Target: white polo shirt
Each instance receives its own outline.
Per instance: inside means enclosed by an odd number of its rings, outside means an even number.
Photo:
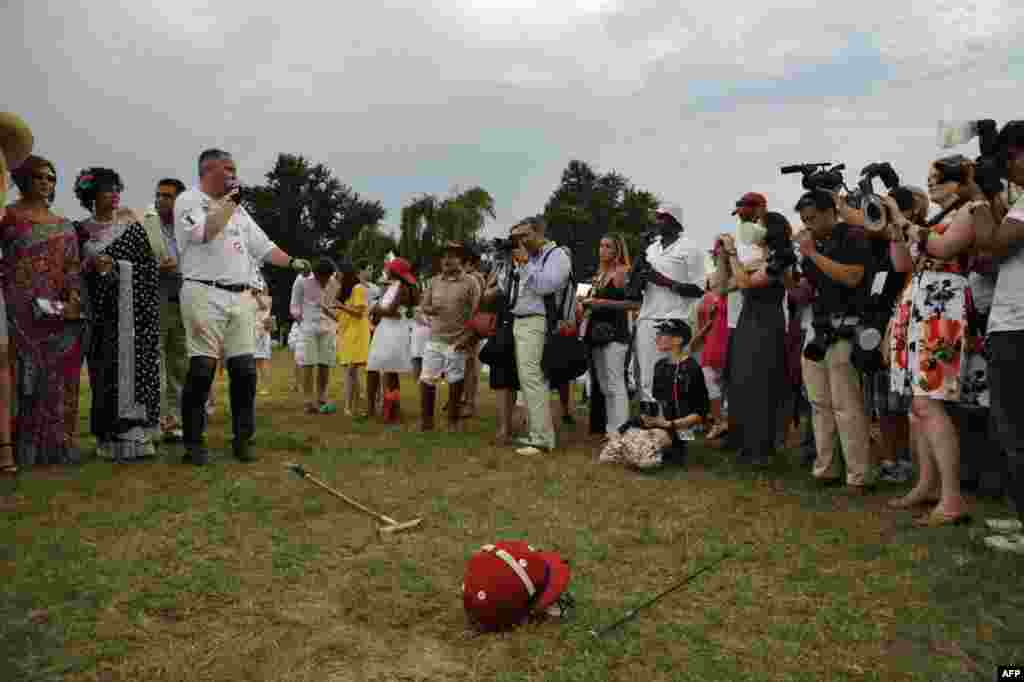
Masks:
[[[703,252],[682,234],[671,245],[666,248],[662,247],[660,238],[647,247],[646,258],[656,271],[676,282],[695,285],[703,290],[705,277]],[[691,305],[699,298],[683,298],[665,287],[648,282],[645,289],[642,306],[637,320],[688,319]]]
[[[175,204],[175,236],[180,256],[180,270],[183,278],[212,281],[227,285],[250,285],[252,281],[252,262],[262,263],[276,247],[241,205],[236,209],[227,225],[216,238],[208,242],[204,241],[206,220],[212,200],[199,187],[194,187],[178,197]]]

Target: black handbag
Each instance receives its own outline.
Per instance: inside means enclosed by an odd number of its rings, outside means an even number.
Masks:
[[[496,327],[495,334],[486,340],[479,353],[479,358],[481,362],[490,366],[501,365],[514,356],[515,346],[512,321],[500,321]]]
[[[562,297],[561,304],[556,306],[555,293],[544,297],[546,313],[546,334],[541,363],[541,369],[551,386],[559,386],[574,380],[581,376],[587,371],[589,363],[589,349],[576,333],[562,334],[562,316],[561,311],[565,310],[569,295],[575,293],[576,285],[574,274],[570,268],[570,276]],[[554,248],[545,257],[545,261]]]
[[[498,366],[510,362],[514,364],[515,350],[515,342],[513,328],[513,319],[511,312],[518,298],[518,278],[514,276],[514,272],[510,270],[506,285],[506,289],[509,293],[505,296],[505,300],[499,302],[496,318],[494,335],[488,337],[479,352],[479,358],[481,362],[489,366]]]

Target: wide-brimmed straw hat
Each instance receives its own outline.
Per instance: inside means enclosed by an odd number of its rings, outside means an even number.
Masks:
[[[33,134],[25,121],[15,114],[7,112],[0,112],[0,148],[6,161],[7,168],[11,170],[16,168],[31,154],[34,144],[34,138]]]

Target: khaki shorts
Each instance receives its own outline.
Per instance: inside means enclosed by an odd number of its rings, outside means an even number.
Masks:
[[[189,357],[230,358],[243,355],[253,355],[255,351],[255,299],[248,294],[231,292],[198,283],[185,281],[181,291],[181,312],[186,334],[186,344]]]
[[[450,384],[459,382],[464,380],[465,376],[467,355],[464,351],[456,350],[453,345],[435,341],[429,341],[424,349],[420,382],[430,385],[437,385],[443,380]]]
[[[318,333],[308,332],[303,335],[301,342],[303,347],[302,358],[298,364],[304,367],[318,366],[334,368],[337,363],[337,336],[335,332]]]

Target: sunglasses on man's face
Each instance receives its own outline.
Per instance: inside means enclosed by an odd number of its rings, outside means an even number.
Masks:
[[[170,199],[172,200],[176,198],[176,195],[172,193],[163,193],[159,192],[155,194],[157,199]]]
[[[51,183],[56,183],[57,179],[55,175],[51,174],[43,173],[33,173],[33,179],[37,181],[47,181]]]

